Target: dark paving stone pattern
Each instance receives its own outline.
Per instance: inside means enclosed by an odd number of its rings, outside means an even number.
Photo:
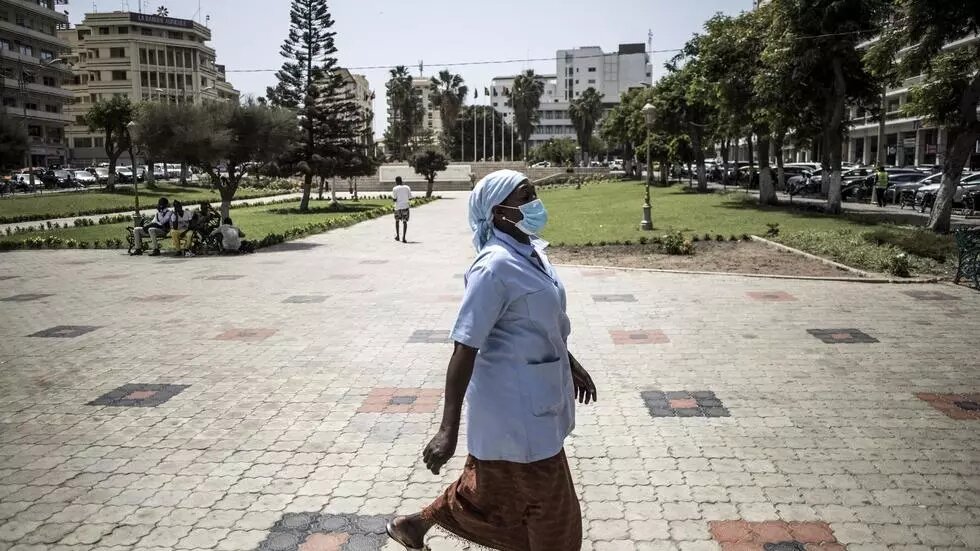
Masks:
[[[839,344],[878,343],[877,339],[857,329],[849,328],[841,329],[808,329],[807,332],[823,342],[827,344]]]
[[[920,290],[911,290],[909,291],[902,291],[902,293],[917,300],[924,301],[952,301],[961,300],[960,298],[949,294],[938,291]]]
[[[417,330],[412,333],[407,342],[411,344],[427,343],[428,344],[443,344],[449,342],[450,338],[450,332],[446,330]]]
[[[641,396],[649,412],[652,417],[729,417],[730,413],[712,391],[670,391],[651,390],[641,392]]]
[[[325,296],[314,296],[298,295],[289,297],[282,302],[287,303],[306,304],[317,303],[321,303],[325,301],[327,297]]]
[[[156,407],[166,402],[190,386],[188,385],[160,384],[148,384],[137,383],[124,385],[113,390],[86,404],[118,407]]]
[[[607,295],[593,295],[592,297],[594,302],[599,303],[615,303],[613,302],[629,303],[638,302],[635,296],[631,294],[609,294]]]
[[[75,338],[99,329],[101,326],[57,326],[28,335],[30,337],[49,338]]]
[[[18,294],[20,295],[15,295],[1,299],[0,301],[9,302],[27,302],[39,300],[47,297],[54,296],[51,294]]]
[[[347,515],[328,515],[315,512],[287,513],[274,525],[266,539],[259,544],[259,551],[376,551],[382,549],[388,539],[384,528],[389,517],[351,514]]]

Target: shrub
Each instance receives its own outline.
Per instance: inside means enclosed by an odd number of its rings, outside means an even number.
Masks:
[[[892,245],[901,249],[907,253],[924,258],[929,258],[939,262],[945,262],[947,258],[955,256],[955,242],[950,236],[940,235],[927,230],[917,229],[910,232],[904,232],[886,228],[878,228],[863,234],[864,239],[868,242],[878,246],[885,245]]]
[[[745,241],[750,241],[751,239],[750,235],[745,233],[743,233],[741,237],[742,240]]]
[[[715,241],[720,242],[721,242],[725,241],[725,237],[723,235],[719,234],[718,233],[715,237]]]
[[[886,266],[888,273],[898,277],[910,277],[911,273],[911,266],[908,255],[905,253],[899,253],[899,254],[892,256]]]
[[[729,241],[730,241],[734,242],[739,240],[738,237],[737,238],[734,234],[729,237]]]
[[[638,241],[640,245],[646,245],[649,241],[647,237],[643,236],[641,237],[640,237]]]
[[[693,243],[685,239],[681,232],[676,231],[669,234],[664,235],[661,239],[664,252],[669,255],[688,255],[693,254],[694,250]]]
[[[774,238],[778,236],[780,232],[778,223],[768,223],[767,226],[768,229],[765,233],[765,237],[770,238]]]
[[[102,247],[102,242],[99,240],[94,240],[93,243],[93,248],[97,249],[101,249]]]
[[[700,241],[700,237],[696,234],[692,236],[691,241],[695,243]]]

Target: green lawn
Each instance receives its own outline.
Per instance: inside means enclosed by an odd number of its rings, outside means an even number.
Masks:
[[[248,239],[257,241],[272,233],[282,234],[287,229],[303,226],[311,223],[324,222],[328,219],[392,205],[390,201],[379,200],[369,201],[363,200],[358,202],[346,201],[341,203],[341,210],[331,210],[328,206],[330,201],[310,201],[313,212],[301,214],[294,210],[299,206],[299,199],[294,202],[232,209],[230,214],[236,226],[242,229]],[[11,236],[3,236],[2,240],[15,241],[25,241],[32,238],[54,236],[66,240],[87,241],[90,245],[97,241],[104,242],[111,239],[121,239],[125,243],[126,229],[131,223],[120,223],[19,233]],[[165,242],[169,246],[170,240]]]
[[[37,220],[78,216],[85,213],[100,214],[130,211],[134,205],[133,189],[122,187],[117,192],[91,191],[7,196],[0,200],[0,223],[12,223],[30,219]],[[159,197],[166,197],[172,201],[178,200],[186,204],[198,203],[205,200],[210,202],[221,201],[217,191],[199,188],[184,187],[172,184],[157,184],[157,190],[148,190],[144,184],[140,184],[139,190],[141,208],[153,207]],[[243,188],[236,193],[236,199],[247,199],[285,193],[280,190],[263,190]]]
[[[579,188],[567,187],[541,190],[540,197],[549,210],[549,223],[542,236],[555,245],[582,245],[631,241],[635,243],[643,238],[651,239],[678,230],[688,238],[722,235],[726,238],[748,234],[765,236],[770,224],[778,224],[779,233],[777,241],[858,267],[876,271],[888,271],[895,256],[902,251],[911,255],[912,269],[918,272],[942,273],[955,258],[952,238],[909,227],[882,222],[871,216],[852,215],[834,216],[800,210],[788,206],[762,207],[740,192],[703,194],[689,193],[683,187],[651,188],[654,232],[640,230],[644,190],[640,183],[604,182]],[[946,266],[939,260],[945,258]]]

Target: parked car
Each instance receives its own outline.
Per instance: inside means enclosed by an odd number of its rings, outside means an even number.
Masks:
[[[166,179],[167,175],[166,171],[163,167],[159,165],[155,165],[153,169],[153,175],[154,179]]]
[[[140,166],[135,169],[136,170],[136,174],[137,180],[142,183],[145,179],[146,173],[146,167],[144,166]]]
[[[962,176],[953,197],[953,201],[954,205],[962,204],[967,193],[980,190],[980,172],[973,172]],[[916,192],[915,199],[915,206],[920,206],[923,212],[927,207],[931,207],[933,203],[941,185],[941,174],[937,181],[928,185],[920,187]]]
[[[940,182],[942,177],[942,173],[934,174],[923,177],[921,175],[916,179],[905,180],[912,177],[903,175],[901,177],[897,176],[893,180],[890,176],[890,184],[885,193],[885,201],[897,204],[900,202],[903,192],[914,192],[925,186]]]
[[[80,187],[85,187],[93,185],[97,186],[99,182],[97,177],[89,172],[85,170],[76,170],[72,172],[76,182],[77,182]]]
[[[132,169],[129,167],[116,167],[117,183],[124,184],[133,183],[133,179],[134,177]]]
[[[41,179],[45,187],[50,188],[64,188],[75,187],[73,173],[69,171],[60,169],[58,170],[48,170]]]
[[[542,161],[531,165],[531,168],[546,168],[551,167],[551,163],[547,161]]]

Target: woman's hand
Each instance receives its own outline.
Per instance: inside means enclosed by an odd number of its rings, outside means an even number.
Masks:
[[[571,370],[575,392],[575,396],[580,403],[587,404],[597,401],[597,394],[595,385],[591,377],[582,365],[570,354],[569,355]]]
[[[426,466],[432,473],[438,475],[442,466],[445,465],[455,452],[457,444],[458,433],[448,430],[440,429],[427,445],[423,452],[423,459]]]

